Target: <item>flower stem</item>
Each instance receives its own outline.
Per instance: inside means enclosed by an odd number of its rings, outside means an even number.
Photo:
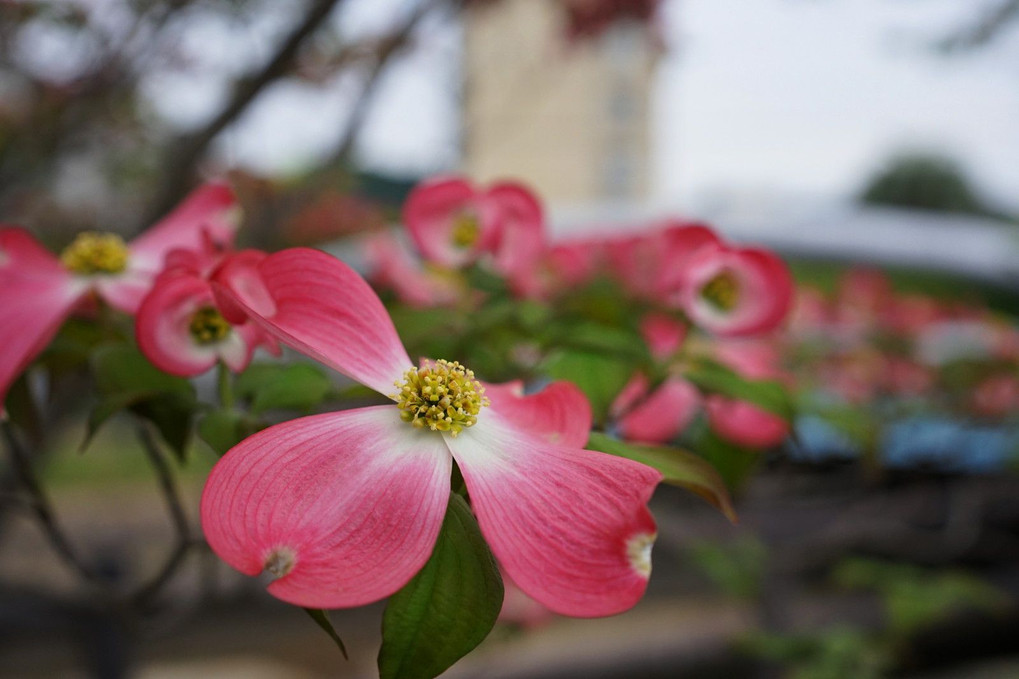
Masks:
[[[218,391],[221,408],[228,411],[234,407],[234,397],[232,387],[232,381],[229,369],[221,360],[217,365],[218,375]]]

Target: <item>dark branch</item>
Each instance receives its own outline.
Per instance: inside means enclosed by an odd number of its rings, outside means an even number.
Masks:
[[[18,439],[10,422],[6,419],[0,419],[0,426],[16,474],[21,485],[28,494],[30,499],[28,503],[51,545],[64,562],[76,572],[84,581],[107,590],[107,583],[82,561],[61,528],[51,505],[37,478],[30,458]]]
[[[139,424],[138,436],[144,450],[156,474],[176,535],[175,545],[161,568],[152,579],[140,586],[131,596],[130,600],[137,607],[141,608],[160,592],[176,573],[190,549],[196,542],[192,539],[190,526],[182,505],[172,472],[151,431],[145,424]]]
[[[330,167],[344,164],[348,161],[384,72],[394,56],[407,46],[414,31],[430,10],[441,5],[444,0],[424,0],[408,15],[404,22],[378,44],[374,60],[366,76],[366,80],[360,95],[354,104],[343,135],[325,166]]]
[[[153,221],[170,210],[185,194],[192,180],[195,167],[214,138],[244,111],[266,87],[288,73],[291,69],[305,40],[313,34],[329,16],[334,8],[342,0],[314,0],[306,15],[279,47],[274,57],[259,71],[242,80],[236,85],[232,98],[217,116],[203,128],[172,143],[172,151],[164,172],[166,180],[154,204],[155,208],[149,222]]]
[[[948,52],[965,49],[971,49],[985,45],[998,36],[1008,24],[1019,19],[1019,0],[1002,0],[997,6],[989,10],[973,25],[940,41],[939,47]]]

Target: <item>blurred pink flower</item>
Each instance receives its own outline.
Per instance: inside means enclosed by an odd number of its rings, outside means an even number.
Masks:
[[[217,183],[204,185],[192,193],[167,216],[129,244],[114,234],[82,233],[57,257],[46,250],[26,230],[12,227],[0,228],[0,344],[5,348],[0,357],[0,404],[11,383],[50,342],[66,318],[94,295],[116,309],[134,314],[163,266],[166,255],[175,250],[203,250],[213,243],[223,246],[231,245],[238,220],[238,210],[233,193],[227,185]]]
[[[738,248],[720,243],[703,245],[685,259],[668,286],[672,291],[672,300],[684,310],[694,324],[705,330],[720,336],[743,336],[767,333],[779,327],[785,319],[792,305],[793,281],[785,263],[770,251],[757,248]]]
[[[209,277],[215,277],[220,284],[229,288],[237,286],[236,294],[243,296],[245,292],[243,270],[255,267],[267,254],[254,250],[247,250],[222,257],[203,259],[190,251],[181,256],[167,256],[168,268],[159,276],[138,310],[135,325],[136,339],[141,352],[160,370],[177,376],[188,377],[204,373],[220,360],[235,372],[242,372],[248,365],[256,348],[262,346],[278,356],[280,349],[274,338],[241,313],[224,314],[214,296]]]
[[[737,445],[749,448],[768,448],[779,444],[784,441],[789,432],[789,425],[784,419],[751,403],[727,398],[716,394],[705,398],[705,408],[711,428],[722,438]]]
[[[783,418],[752,403],[715,394],[705,398],[705,409],[710,427],[722,438],[734,444],[750,448],[767,448],[780,444],[789,433],[789,423]],[[792,387],[792,378],[780,369],[781,355],[776,345],[768,340],[750,339],[730,339],[718,341],[713,347],[716,359],[749,380],[779,380]]]
[[[1019,409],[1019,378],[1009,374],[999,374],[988,377],[977,385],[972,394],[971,406],[974,413],[981,417],[999,418],[1011,414],[1016,414]]]
[[[403,217],[406,226],[419,251],[426,260],[451,268],[460,268],[481,259],[489,262],[495,271],[510,277],[520,271],[529,271],[544,249],[545,230],[543,208],[537,197],[521,184],[510,182],[498,182],[482,190],[460,177],[443,177],[424,181],[413,189],[404,206]]]
[[[613,402],[610,411],[616,419],[616,426],[620,436],[625,440],[653,444],[663,444],[672,440],[688,427],[699,410],[702,401],[701,394],[693,384],[678,376],[670,376],[655,389],[649,392],[650,385],[645,375],[639,374],[634,376]]]

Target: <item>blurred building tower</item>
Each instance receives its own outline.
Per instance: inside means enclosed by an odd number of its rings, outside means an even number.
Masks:
[[[464,171],[481,181],[512,177],[529,183],[549,203],[572,204],[611,200],[640,200],[648,195],[650,174],[650,105],[653,75],[659,52],[658,44],[647,24],[635,21],[618,21],[597,36],[569,41],[565,38],[564,17],[560,3],[547,0],[506,0],[472,5],[467,14],[465,36]]]

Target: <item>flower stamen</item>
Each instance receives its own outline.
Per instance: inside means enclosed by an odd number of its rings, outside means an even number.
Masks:
[[[701,290],[701,297],[718,310],[723,311],[730,311],[737,305],[740,295],[740,282],[732,272],[726,270],[716,275],[705,284]]]
[[[401,411],[401,418],[415,427],[450,433],[455,438],[464,428],[476,425],[478,412],[490,403],[479,381],[475,379],[474,373],[457,362],[451,362],[441,359],[434,362],[425,361],[421,368],[411,368],[405,373],[404,380],[394,383],[400,390],[392,396]]]
[[[189,329],[192,338],[200,345],[214,344],[224,339],[232,330],[230,323],[222,316],[218,310],[210,306],[200,308],[194,312],[190,320]]]
[[[63,265],[71,272],[83,275],[106,274],[116,274],[124,271],[127,265],[129,251],[124,241],[119,235],[111,233],[84,232],[77,235],[73,242],[64,249],[60,258]]]
[[[476,243],[480,234],[480,224],[477,215],[469,211],[464,211],[457,214],[453,219],[453,226],[451,232],[451,238],[452,242],[456,247],[464,249],[471,247]]]

